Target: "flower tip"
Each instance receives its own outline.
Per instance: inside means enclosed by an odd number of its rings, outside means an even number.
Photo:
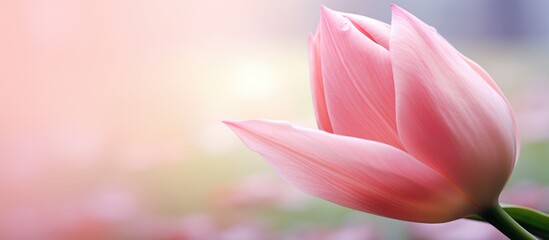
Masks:
[[[228,120],[222,120],[222,124],[223,123],[228,126],[231,127],[231,128],[236,126],[237,124],[237,122],[236,121]]]
[[[229,127],[230,130],[234,132],[239,136],[240,136],[239,132],[243,131],[243,127],[244,127],[243,123],[247,121],[238,121],[226,120],[221,121],[228,127]]]
[[[391,6],[392,14],[393,18],[394,16],[398,16],[408,18],[415,18],[415,16],[410,13],[403,8],[399,6],[396,4],[392,3]]]
[[[231,129],[235,131],[245,129],[255,124],[259,121],[255,120],[222,120],[223,123]]]
[[[320,6],[320,10],[321,14],[325,12],[326,11],[332,10],[330,9],[324,5],[322,3]]]
[[[322,5],[320,11],[320,23],[317,29],[317,33],[320,32],[332,32],[336,30],[341,28],[346,20],[340,13]],[[317,35],[316,33],[315,36]]]
[[[321,19],[324,19],[334,14],[335,12],[335,11],[323,5],[321,5],[320,8],[320,15]]]
[[[392,3],[390,4],[391,8],[393,14],[402,13],[406,12],[405,11],[405,10],[396,4],[394,3]]]

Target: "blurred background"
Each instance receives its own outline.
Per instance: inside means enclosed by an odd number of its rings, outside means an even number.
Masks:
[[[307,53],[307,36],[316,29],[321,3],[335,10],[361,14],[390,22],[390,1],[372,0],[279,0],[185,1],[107,0],[85,1],[59,0],[0,1],[0,239],[9,239],[324,239],[465,239],[503,239],[490,225],[465,220],[432,225],[406,223],[349,210],[299,192],[281,180],[261,158],[247,149],[221,121],[258,118],[287,120],[306,127],[316,127],[309,88]],[[401,6],[434,27],[463,53],[476,61],[490,73],[509,98],[519,121],[522,144],[521,156],[511,180],[501,196],[501,201],[549,211],[549,30],[549,1],[484,0],[480,1],[395,1]]]

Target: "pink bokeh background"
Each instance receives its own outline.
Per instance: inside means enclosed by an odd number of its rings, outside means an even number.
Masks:
[[[284,119],[309,127],[315,126],[309,91],[307,56],[307,35],[316,28],[319,5],[389,20],[389,1],[256,1],[248,0],[222,1],[143,1],[0,0],[0,239],[372,239],[409,236],[413,239],[430,239],[431,230],[347,210],[301,193],[285,183],[256,155],[247,151],[234,135],[222,124],[220,120],[256,118]],[[510,98],[522,128],[523,154],[510,187],[527,185],[532,192],[507,195],[509,202],[521,203],[521,198],[533,207],[547,210],[549,180],[541,170],[547,165],[549,130],[549,106],[545,96],[549,93],[548,46],[549,34],[549,18],[536,10],[549,5],[540,0],[526,3],[513,12],[510,1],[480,1],[476,3],[442,3],[433,0],[419,3],[397,2],[435,27],[462,51],[487,69]],[[440,227],[432,231],[439,235]],[[516,23],[511,27],[506,20]]]

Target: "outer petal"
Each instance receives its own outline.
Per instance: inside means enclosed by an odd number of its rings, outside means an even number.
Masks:
[[[477,63],[458,52],[458,53],[473,70],[491,87],[503,98],[505,99],[505,97],[503,93],[500,88],[499,88],[495,82],[487,72],[480,66]]]
[[[428,26],[407,12],[394,5],[390,42],[397,101],[397,124],[402,143],[409,153],[444,174],[466,192],[479,207],[484,207],[495,201],[509,176],[514,165],[516,150],[513,116],[504,98],[474,69],[468,64],[454,48]]]
[[[370,39],[359,30],[345,17],[338,13],[323,7],[321,13],[321,20],[319,28],[319,48],[324,88],[328,112],[334,133],[344,135],[358,137],[383,142],[400,148],[400,144],[396,128],[394,89],[389,53],[386,49]]]
[[[491,87],[504,99],[508,107],[510,112],[512,113],[512,109],[510,104],[508,100],[506,98],[503,92],[495,82],[486,70],[485,71],[482,67],[472,60],[464,56],[460,53],[459,53],[461,56],[475,72],[481,76],[487,83]],[[520,149],[520,141],[518,127],[516,121],[516,117],[515,119],[514,114],[512,117],[514,129],[515,139],[515,160],[519,158],[518,157]]]
[[[311,85],[313,104],[315,110],[315,114],[318,126],[321,129],[328,132],[333,132],[333,131],[328,113],[326,102],[324,87],[322,76],[321,63],[319,54],[318,49],[318,37],[319,31],[317,31],[314,37],[310,35],[308,39],[309,51],[309,62]]]
[[[478,64],[472,60],[462,54],[458,51],[454,49],[455,52],[461,56],[465,61],[481,78],[501,96],[506,102],[510,111],[512,112],[511,106],[509,102],[506,98],[503,92],[495,82],[486,70],[485,70]],[[515,136],[516,156],[515,159],[519,157],[518,156],[520,148],[520,142],[516,120],[513,115],[513,119]]]
[[[447,179],[401,150],[378,142],[331,134],[321,131],[296,127],[283,122],[254,120],[242,122],[226,122],[248,147],[262,155],[281,175],[304,191],[341,205],[358,210],[401,220],[424,222],[441,222],[456,219],[475,212],[473,205],[469,203]]]

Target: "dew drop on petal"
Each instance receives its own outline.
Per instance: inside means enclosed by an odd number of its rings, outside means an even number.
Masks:
[[[347,22],[342,26],[341,31],[348,31],[350,28],[350,24]]]

